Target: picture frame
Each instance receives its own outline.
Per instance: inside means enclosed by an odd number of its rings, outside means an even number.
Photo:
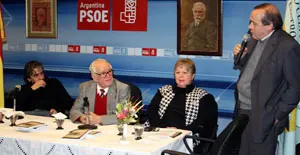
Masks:
[[[57,38],[57,0],[26,0],[26,37],[29,38]]]
[[[177,0],[177,50],[177,54],[192,55],[218,56],[222,56],[222,5],[221,0]]]

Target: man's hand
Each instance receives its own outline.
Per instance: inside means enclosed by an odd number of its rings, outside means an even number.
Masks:
[[[241,48],[241,44],[237,44],[236,46],[235,44],[234,51],[234,56],[235,56],[240,52]],[[246,53],[247,53],[248,49],[246,47],[245,50],[243,54]]]
[[[92,112],[90,112],[90,124],[94,124],[92,125],[96,124],[100,124],[101,120],[100,116]]]
[[[52,114],[56,114],[58,112],[54,109],[50,109],[50,110],[49,114],[52,115]]]
[[[99,124],[101,120],[99,115],[96,114],[92,112],[90,112],[89,119],[90,119],[90,123],[91,125],[98,124]],[[84,114],[80,116],[79,121],[84,124],[88,124],[87,120],[87,116],[88,115]]]
[[[87,122],[86,118],[87,120],[87,116],[84,114],[82,114],[79,119],[79,123],[80,122],[84,124],[88,123]]]
[[[46,86],[46,82],[44,80],[40,80],[36,82],[31,86],[32,90],[35,90],[41,87],[45,87]]]
[[[234,51],[234,56],[235,56],[239,53],[241,48],[241,44],[237,44],[236,46],[235,44]]]

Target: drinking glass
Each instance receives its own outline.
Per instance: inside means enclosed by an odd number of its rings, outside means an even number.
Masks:
[[[58,130],[62,130],[63,129],[62,126],[63,122],[64,124],[64,119],[55,119],[55,121],[58,126],[56,129]]]
[[[144,130],[144,126],[142,125],[136,125],[134,126],[135,136],[136,136],[135,140],[139,140],[142,139],[142,135]]]
[[[11,122],[10,126],[16,126],[16,122],[18,118],[18,115],[14,114],[10,117],[10,122]]]
[[[123,131],[124,125],[123,123],[119,123],[118,125],[117,123],[117,128],[119,133],[116,135],[122,136],[123,135]]]

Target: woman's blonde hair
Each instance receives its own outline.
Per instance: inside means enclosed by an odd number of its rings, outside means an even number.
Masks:
[[[195,74],[196,73],[196,69],[195,64],[191,59],[187,58],[180,58],[176,63],[174,67],[174,73],[176,69],[176,68],[183,65],[184,66],[187,68],[188,72],[193,73],[191,74]]]

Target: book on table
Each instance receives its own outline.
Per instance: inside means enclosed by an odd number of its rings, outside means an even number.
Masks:
[[[35,121],[27,121],[29,122],[20,123],[15,126],[19,129],[18,130],[22,131],[29,132],[37,131],[43,129],[47,127],[47,124],[41,122]]]
[[[85,138],[85,137],[88,133],[89,129],[75,129],[71,131],[66,135],[61,138],[68,139],[81,139]]]

